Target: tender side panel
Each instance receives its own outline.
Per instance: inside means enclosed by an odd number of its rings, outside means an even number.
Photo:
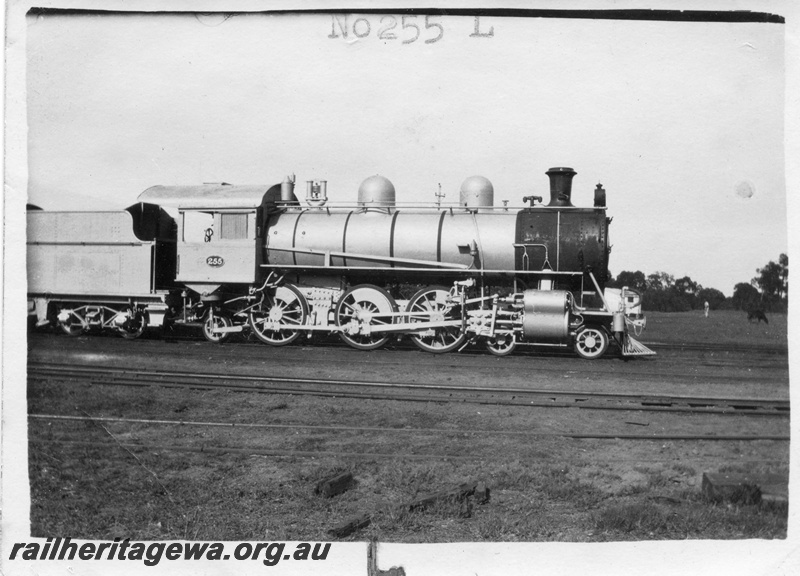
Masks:
[[[142,242],[132,233],[131,216],[127,212],[71,213],[32,212],[28,215],[27,277],[29,294],[62,294],[104,296],[146,295],[151,293],[153,278],[153,242]]]
[[[142,242],[133,232],[133,218],[127,211],[111,212],[44,212],[35,211],[27,213],[27,242],[68,244],[81,243],[87,244],[96,243],[131,243]]]

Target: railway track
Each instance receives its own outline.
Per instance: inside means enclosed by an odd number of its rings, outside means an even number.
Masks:
[[[750,355],[744,370],[741,365],[741,356],[737,354],[713,354],[699,359],[692,357],[691,368],[676,369],[674,364],[657,363],[650,357],[631,362],[623,362],[613,358],[592,363],[591,373],[599,377],[624,376],[630,380],[652,383],[670,380],[676,383],[718,385],[758,383],[767,387],[788,387],[788,364],[782,359],[776,360],[772,353]],[[422,353],[411,343],[392,343],[392,349],[372,352],[369,357],[369,365],[394,371],[407,369],[410,363],[419,363],[437,370],[450,368],[455,372],[474,374],[480,373],[503,374],[512,378],[521,371],[535,371],[535,377],[551,375],[555,378],[580,374],[584,368],[569,355],[555,350],[520,350],[513,356],[500,359],[491,356],[483,350],[464,350],[458,354],[435,356]],[[242,349],[242,358],[249,362],[268,362],[286,366],[293,362],[307,364],[310,356],[332,367],[350,366],[355,362],[363,361],[363,353],[354,350],[342,343],[326,342],[325,346],[303,345],[283,347],[278,350],[259,343],[241,341],[231,344]],[[144,337],[134,343],[115,337],[96,336],[98,343],[114,361],[130,355],[163,355],[165,351],[162,341]],[[189,345],[191,339],[169,341],[189,362],[228,362],[231,357],[231,345],[220,346],[208,345],[203,339],[196,339],[195,346]],[[68,352],[55,361],[68,364],[84,362],[80,357],[87,353],[86,343],[91,337],[80,337],[75,339],[57,338],[65,344],[58,349]],[[29,357],[31,362],[53,362],[49,355],[49,343],[41,338],[42,347]],[[537,361],[535,369],[526,364],[528,358]],[[715,347],[709,351],[731,352],[727,349]],[[546,362],[540,361],[545,357],[559,360]],[[748,368],[758,372],[758,377],[751,374]],[[409,355],[396,354],[397,350]],[[761,395],[771,395],[765,391]]]
[[[478,461],[527,458],[524,454],[516,451],[494,450],[487,452],[471,441],[469,450],[443,452],[411,449],[381,449],[380,443],[374,444],[374,448],[353,450],[352,446],[326,447],[290,446],[299,434],[324,434],[328,439],[339,434],[375,437],[380,435],[407,436],[410,443],[415,436],[435,434],[438,438],[457,437],[483,438],[506,436],[527,438],[531,441],[546,438],[566,438],[574,440],[604,440],[634,442],[688,442],[692,443],[761,442],[790,442],[789,434],[713,434],[639,433],[612,432],[607,433],[567,431],[425,428],[288,424],[195,421],[53,414],[29,414],[30,421],[52,424],[90,422],[101,428],[110,437],[103,440],[86,440],[83,427],[77,438],[53,437],[34,433],[29,440],[32,446],[56,445],[76,449],[97,449],[109,454],[122,450],[131,454],[145,452],[160,454],[168,452],[214,455],[235,454],[258,456],[298,458],[340,458],[436,461]],[[148,438],[135,439],[127,433],[122,441],[105,426],[112,424],[119,426],[137,426],[139,431],[182,427],[205,427],[237,430],[245,434],[248,440],[220,442],[175,442],[171,434],[167,432],[168,442]],[[253,445],[251,431],[260,430],[271,434],[269,442]],[[598,460],[597,454],[592,451],[591,460]],[[162,438],[163,434],[157,433],[156,438]],[[639,464],[646,460],[636,459]]]
[[[153,371],[133,369],[39,363],[29,363],[28,378],[34,380],[76,380],[99,385],[184,387],[195,389],[221,389],[244,392],[341,397],[366,399],[435,402],[451,402],[564,408],[680,412],[785,417],[789,415],[789,401],[769,398],[729,398],[706,396],[631,394],[470,386],[304,378],[273,376],[218,374],[172,371]]]
[[[413,435],[418,434],[454,435],[461,436],[465,434],[480,436],[507,436],[537,438],[554,437],[584,440],[607,440],[611,439],[665,441],[790,441],[790,436],[782,435],[722,434],[724,435],[657,433],[640,434],[616,432],[610,433],[562,431],[521,430],[464,429],[440,428],[403,428],[364,426],[348,426],[301,424],[277,424],[172,420],[113,417],[46,414],[28,414],[30,420],[73,422],[92,422],[96,424],[142,424],[150,426],[206,427],[245,430],[263,430],[291,432],[302,431],[321,432],[325,433],[350,432],[368,434],[381,433]],[[73,441],[60,439],[54,441],[75,442]],[[131,446],[143,446],[134,442]]]

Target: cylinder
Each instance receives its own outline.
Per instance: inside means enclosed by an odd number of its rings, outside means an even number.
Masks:
[[[561,290],[531,290],[524,290],[523,297],[524,314],[523,319],[523,333],[525,337],[533,340],[540,339],[558,341],[567,340],[569,333],[568,292]]]
[[[555,167],[549,169],[546,173],[550,179],[550,192],[551,198],[548,206],[572,207],[571,198],[572,178],[577,174],[572,168],[566,167]]]
[[[468,178],[462,183],[460,191],[460,205],[468,209],[476,209],[484,207],[493,207],[493,185],[488,179],[482,176],[476,175]]]

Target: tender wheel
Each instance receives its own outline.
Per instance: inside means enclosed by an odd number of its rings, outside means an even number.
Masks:
[[[446,303],[449,291],[441,286],[432,286],[418,291],[409,301],[406,311],[409,315],[409,323],[452,320],[461,319],[461,307]],[[466,335],[461,333],[461,326],[431,328],[422,334],[411,335],[411,340],[422,350],[433,353],[445,353],[456,349],[462,345],[466,339]]]
[[[136,339],[142,335],[147,326],[147,322],[146,315],[141,311],[128,310],[126,320],[118,327],[118,331],[121,336],[126,339]]]
[[[515,350],[516,346],[516,339],[514,335],[510,334],[498,334],[493,338],[486,340],[486,347],[488,351],[497,356],[506,356]]]
[[[587,327],[578,332],[575,343],[575,350],[578,355],[586,359],[595,359],[601,357],[606,351],[609,344],[609,340],[607,335],[603,330],[593,327]]]
[[[288,284],[277,288],[272,296],[266,295],[259,309],[252,310],[249,317],[250,325],[256,337],[263,342],[275,346],[281,346],[289,344],[294,341],[301,335],[301,331],[288,328],[274,330],[269,328],[270,323],[288,324],[298,326],[305,324],[308,313],[308,307],[305,297],[295,286]]]
[[[229,317],[217,311],[209,310],[205,318],[203,325],[203,332],[204,336],[208,341],[216,343],[222,343],[228,340],[232,333],[230,332],[216,332],[217,329],[224,328],[232,326],[232,322]]]
[[[397,308],[393,298],[384,290],[374,285],[359,285],[351,288],[342,295],[337,304],[335,314],[336,325],[345,329],[340,334],[341,339],[352,347],[363,350],[371,350],[379,348],[389,340],[390,332],[366,333],[364,329],[369,330],[376,327],[392,324],[394,317],[390,315],[395,312]]]
[[[78,336],[88,330],[88,325],[83,317],[79,313],[74,310],[62,309],[59,313],[57,317],[58,326],[62,329],[63,332],[69,336]]]

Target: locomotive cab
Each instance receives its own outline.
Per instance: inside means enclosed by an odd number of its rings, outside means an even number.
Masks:
[[[179,265],[177,276],[178,281],[188,284],[219,285],[226,283],[250,284],[255,282],[258,269],[259,256],[258,251],[258,211],[254,209],[245,210],[199,209],[188,208],[180,210],[178,251]]]
[[[273,188],[262,186],[234,186],[225,184],[197,187],[175,187],[155,186],[142,193],[138,198],[178,209],[177,263],[176,280],[206,299],[216,299],[215,293],[224,285],[252,285],[260,280],[263,245],[260,239],[268,202],[273,200]]]

